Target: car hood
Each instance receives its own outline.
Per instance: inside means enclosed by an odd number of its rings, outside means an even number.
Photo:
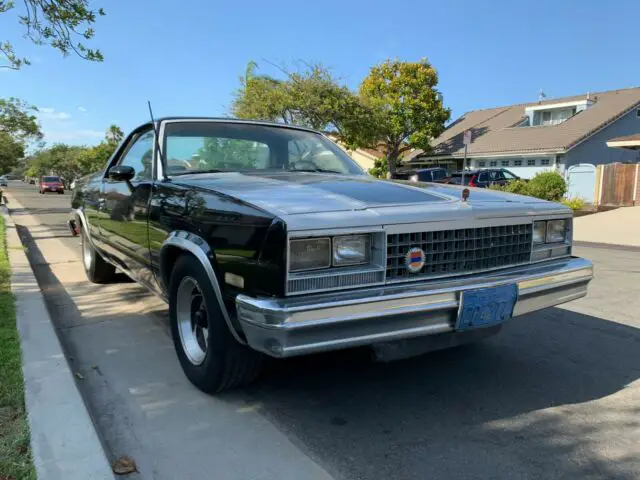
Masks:
[[[499,216],[509,212],[515,215],[534,213],[540,210],[558,209],[562,212],[569,211],[566,207],[534,198],[483,189],[470,188],[470,195],[467,203],[461,200],[462,187],[441,184],[378,180],[369,176],[352,176],[332,174],[292,172],[264,173],[228,173],[183,175],[174,177],[174,182],[221,193],[253,205],[281,217],[287,217],[287,223],[308,223],[292,217],[308,217],[320,220],[333,218],[335,223],[340,212],[340,218],[369,218],[368,223],[387,223],[394,217],[399,219],[410,212],[417,212],[413,221],[425,221],[437,211],[453,217],[462,209],[467,217],[472,211],[475,216]]]

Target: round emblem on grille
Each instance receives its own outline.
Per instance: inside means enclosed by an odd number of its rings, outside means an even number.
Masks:
[[[411,248],[405,256],[405,264],[407,268],[410,273],[418,273],[423,267],[425,263],[425,255],[423,250],[419,248]]]

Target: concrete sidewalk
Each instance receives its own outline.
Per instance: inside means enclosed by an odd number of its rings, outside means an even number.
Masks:
[[[41,292],[17,233],[15,225],[4,206],[0,206],[5,220],[8,252],[12,271],[11,281],[12,291],[15,297],[17,326],[20,334],[25,388],[25,400],[31,437],[31,447],[38,480],[98,480],[114,478],[100,441],[63,352]]]
[[[633,207],[623,207],[613,210],[580,217],[574,219],[574,241],[640,247],[640,206]]]

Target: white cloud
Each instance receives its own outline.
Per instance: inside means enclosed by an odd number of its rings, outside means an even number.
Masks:
[[[75,144],[90,143],[96,143],[95,141],[103,138],[105,134],[101,131],[88,129],[77,129],[73,130],[59,130],[49,131],[45,130],[45,141],[50,144],[58,142],[62,142]]]
[[[38,118],[42,120],[61,121],[65,121],[70,119],[71,115],[65,112],[56,111],[54,108],[48,107],[38,107]]]
[[[50,145],[59,142],[78,145],[85,144],[96,144],[105,136],[104,131],[101,131],[89,129],[79,121],[74,120],[73,116],[67,112],[57,110],[51,107],[39,107],[37,116],[40,121],[44,137],[45,142]],[[83,114],[81,115],[87,117],[86,108],[77,106],[77,110]]]

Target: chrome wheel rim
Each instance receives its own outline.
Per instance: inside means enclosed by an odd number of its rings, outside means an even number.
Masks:
[[[184,353],[192,364],[199,365],[203,362],[206,356],[208,348],[208,340],[209,324],[208,315],[202,292],[197,282],[194,278],[188,276],[183,278],[178,287],[176,301],[176,316],[178,332]]]
[[[82,245],[83,253],[83,260],[86,271],[91,269],[91,267],[93,259],[91,248],[88,240],[85,235],[85,237],[83,237]]]

